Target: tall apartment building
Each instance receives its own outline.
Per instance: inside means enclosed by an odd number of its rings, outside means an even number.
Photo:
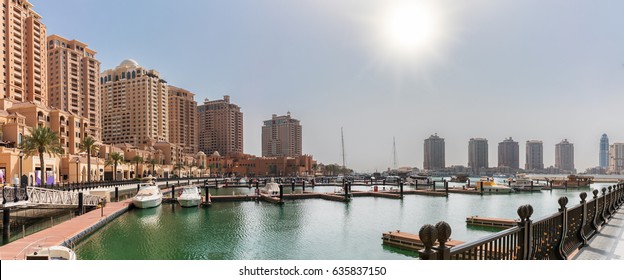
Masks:
[[[240,110],[239,106],[230,103],[230,97],[226,94],[222,100],[215,100],[211,101],[205,98],[204,104],[198,106],[198,113],[199,149],[207,155],[212,155],[215,151],[222,155],[227,155],[233,153],[243,153],[243,114]]]
[[[424,140],[424,157],[423,168],[427,170],[432,170],[441,169],[445,168],[445,143],[444,138],[439,137],[436,132],[436,135],[432,135],[428,138]]]
[[[574,163],[574,148],[572,143],[568,142],[565,138],[564,140],[557,144],[555,148],[556,152],[555,157],[555,168],[565,171],[575,172]]]
[[[621,174],[624,169],[624,143],[614,143],[610,146],[609,157],[609,165],[608,169],[609,173],[614,174]]]
[[[473,171],[477,171],[481,168],[489,168],[488,159],[488,146],[487,139],[481,138],[471,138],[469,142],[469,154],[468,167],[472,169]]]
[[[5,99],[0,104],[0,109],[5,109],[11,106],[10,102],[19,102],[30,101],[48,106],[47,69],[46,40],[46,27],[41,22],[41,16],[32,10],[33,5],[26,0],[4,0],[2,7],[2,31],[3,53],[0,70],[2,78],[0,82],[0,99]]]
[[[292,118],[289,111],[286,116],[278,116],[274,113],[271,120],[267,120],[263,122],[262,133],[262,157],[279,157],[283,156],[288,157],[296,157],[302,155],[302,129],[299,120]]]
[[[130,59],[122,61],[116,68],[103,71],[100,78],[102,101],[102,124],[103,128],[102,139],[105,144],[121,144],[126,143],[137,146],[156,142],[169,140],[168,113],[168,99],[167,82],[161,78],[159,73],[154,70],[148,70],[140,66],[136,61]]]
[[[197,114],[197,103],[194,99],[195,94],[194,94],[187,90],[173,86],[168,86],[169,106],[169,142],[183,147],[185,153],[194,154],[198,152],[198,145],[197,141],[198,137]]]
[[[498,147],[498,167],[508,167],[514,170],[519,169],[519,144],[510,137],[501,142],[499,142]]]
[[[538,140],[531,140],[526,142],[526,155],[525,170],[540,170],[544,169],[543,156],[543,142]]]
[[[609,142],[608,138],[606,134],[603,134],[600,140],[599,153],[599,167],[606,169],[609,167],[610,163],[610,149]]]
[[[101,139],[101,100],[99,84],[100,72],[100,62],[95,59],[96,52],[88,48],[87,45],[76,40],[68,40],[57,35],[50,35],[48,39],[48,97],[49,105],[59,109],[89,119],[87,133],[96,139]]]

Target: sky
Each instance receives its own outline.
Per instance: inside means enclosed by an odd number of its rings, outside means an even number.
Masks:
[[[144,68],[157,70],[169,84],[192,91],[198,104],[230,95],[232,103],[239,105],[244,115],[244,152],[261,156],[261,125],[274,114],[283,115],[288,112],[302,123],[303,153],[310,154],[320,163],[342,163],[341,128],[344,132],[344,152],[347,166],[359,172],[383,171],[394,166],[393,138],[396,144],[397,166],[423,167],[423,140],[435,133],[446,139],[446,165],[467,165],[469,138],[487,138],[489,145],[489,166],[497,166],[497,145],[509,136],[520,143],[520,166],[524,166],[526,140],[543,140],[545,166],[554,165],[555,145],[566,138],[575,146],[575,168],[580,171],[597,166],[600,136],[606,132],[611,143],[624,141],[621,113],[624,103],[624,22],[622,1],[566,1],[560,0],[488,1],[484,0],[462,1],[281,0],[179,1],[139,0],[130,1],[30,0],[49,33],[83,42],[96,52],[102,71],[115,67],[124,59],[133,58]]]

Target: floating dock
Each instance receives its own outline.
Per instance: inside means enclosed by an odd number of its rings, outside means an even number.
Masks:
[[[418,251],[424,248],[424,244],[420,239],[418,235],[410,233],[401,232],[399,230],[383,233],[382,236],[383,244],[386,245],[398,248],[417,252]],[[464,243],[463,241],[449,240],[444,244],[449,247],[453,247]],[[438,247],[438,241],[433,245]]]
[[[466,218],[467,225],[481,226],[499,228],[505,229],[517,226],[518,221],[517,220],[498,218],[492,218],[475,216],[471,216]]]

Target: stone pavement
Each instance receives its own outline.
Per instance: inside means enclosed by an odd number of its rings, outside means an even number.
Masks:
[[[620,208],[611,219],[608,224],[603,227],[598,234],[591,239],[587,247],[581,248],[578,253],[571,258],[573,260],[624,260],[624,208]]]

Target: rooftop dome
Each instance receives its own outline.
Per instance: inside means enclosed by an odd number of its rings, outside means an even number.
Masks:
[[[119,67],[135,68],[140,66],[139,65],[135,60],[131,59],[125,59],[127,60],[123,60],[120,64]]]
[[[214,157],[220,157],[220,153],[219,155],[218,151],[216,151],[211,155]]]

